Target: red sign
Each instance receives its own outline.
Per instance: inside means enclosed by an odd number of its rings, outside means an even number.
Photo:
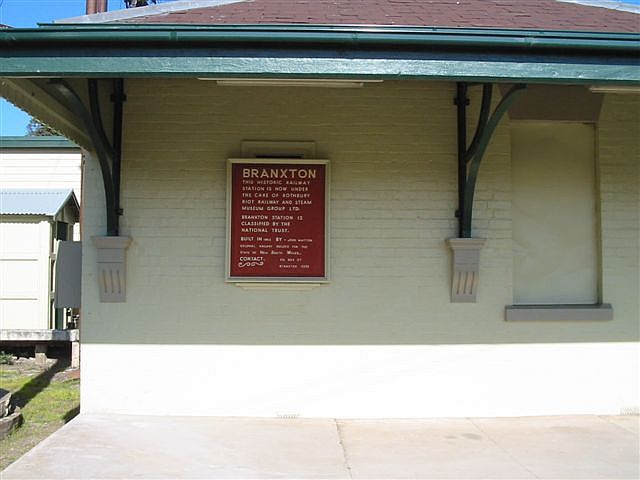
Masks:
[[[298,162],[284,163],[280,160],[251,160],[249,164],[244,161],[231,160],[230,277],[297,278],[312,278],[321,279],[325,277],[326,209],[325,187],[326,183],[326,162]]]

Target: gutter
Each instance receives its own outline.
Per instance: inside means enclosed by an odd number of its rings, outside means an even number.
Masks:
[[[364,26],[230,25],[152,25],[70,25],[43,24],[38,28],[0,30],[0,46],[31,46],[35,44],[74,46],[92,44],[109,46],[126,44],[137,45],[145,44],[175,46],[179,45],[222,44],[269,45],[289,46],[293,44],[303,46],[337,45],[354,49],[359,47],[396,48],[453,48],[465,50],[483,48],[530,50],[561,50],[565,52],[612,52],[640,54],[640,33],[605,33],[526,30],[462,29],[422,27]]]

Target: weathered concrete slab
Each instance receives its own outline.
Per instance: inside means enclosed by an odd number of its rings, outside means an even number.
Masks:
[[[348,478],[335,422],[331,420],[298,420],[190,417],[113,416],[81,415],[39,445],[2,473],[2,480],[44,478],[51,479],[72,478],[76,479],[149,478],[159,479],[230,478]]]
[[[418,478],[455,479],[520,479],[535,478],[532,474],[491,439],[476,427],[472,421],[465,419],[423,420],[338,421],[353,478],[381,478],[414,479]]]
[[[4,480],[34,478],[110,479],[114,478],[201,479],[230,478],[413,478],[500,479],[552,478],[557,479],[587,478],[592,479],[639,479],[638,417],[601,417],[595,416],[480,419],[384,420],[338,420],[131,416],[119,415],[80,415],[4,471],[0,477]]]
[[[612,479],[629,478],[640,479],[638,435],[621,426],[632,423],[630,419],[638,421],[638,417],[570,416],[572,417],[540,417],[534,422],[526,418],[498,419],[478,419],[473,421],[481,431],[492,439],[511,456],[538,478],[554,479],[558,478],[569,479],[600,478]]]

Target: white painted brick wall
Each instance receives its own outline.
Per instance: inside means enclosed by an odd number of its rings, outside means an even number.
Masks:
[[[402,416],[579,413],[611,413],[638,403],[631,379],[638,374],[636,346],[627,346],[603,365],[599,364],[610,350],[607,342],[633,342],[637,313],[607,286],[618,270],[605,252],[605,300],[625,303],[612,323],[504,323],[504,306],[512,302],[509,136],[506,121],[497,130],[480,172],[473,235],[488,238],[482,256],[478,304],[450,304],[450,256],[443,240],[456,235],[456,125],[453,83],[387,82],[357,90],[222,87],[194,80],[128,81],[125,127],[122,234],[134,237],[128,252],[127,304],[98,304],[93,247],[85,245],[83,304],[83,409],[151,413],[270,415],[282,409],[310,416]],[[316,141],[319,157],[331,159],[331,283],[307,292],[246,291],[224,282],[226,158],[239,156],[242,140]],[[86,236],[105,234],[102,189],[95,162],[87,162]],[[617,368],[617,380],[592,382],[593,370]],[[622,273],[630,288],[637,288],[637,264],[632,273]],[[180,387],[166,396],[167,379],[180,378]],[[471,117],[479,102],[479,92],[473,91]],[[554,388],[554,398],[540,398]]]

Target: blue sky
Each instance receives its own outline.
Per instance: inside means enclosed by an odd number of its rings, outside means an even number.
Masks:
[[[59,18],[66,18],[85,14],[86,0],[0,0],[0,23],[16,27],[35,27],[39,23],[47,23]],[[14,107],[4,99],[0,99],[0,135],[26,135],[26,126],[30,117],[25,113]],[[124,8],[124,0],[108,0],[108,10],[114,10]],[[625,0],[625,3],[640,5],[640,0]],[[161,4],[168,0],[161,0]]]
[[[55,19],[77,16],[85,14],[86,0],[0,0],[0,23],[14,27],[35,27],[39,23],[51,22]],[[26,126],[30,117],[25,113],[12,105],[4,99],[0,99],[0,136],[18,136],[26,134]],[[109,10],[124,8],[124,0],[109,0]]]
[[[38,23],[49,23],[56,19],[78,16],[85,14],[86,0],[0,0],[0,23],[14,27],[36,27]],[[4,99],[0,99],[0,136],[18,136],[26,134],[26,126],[29,120],[30,116],[16,108]],[[110,11],[124,8],[124,0],[108,0],[108,7]],[[162,0],[158,3],[163,3],[167,0]]]

